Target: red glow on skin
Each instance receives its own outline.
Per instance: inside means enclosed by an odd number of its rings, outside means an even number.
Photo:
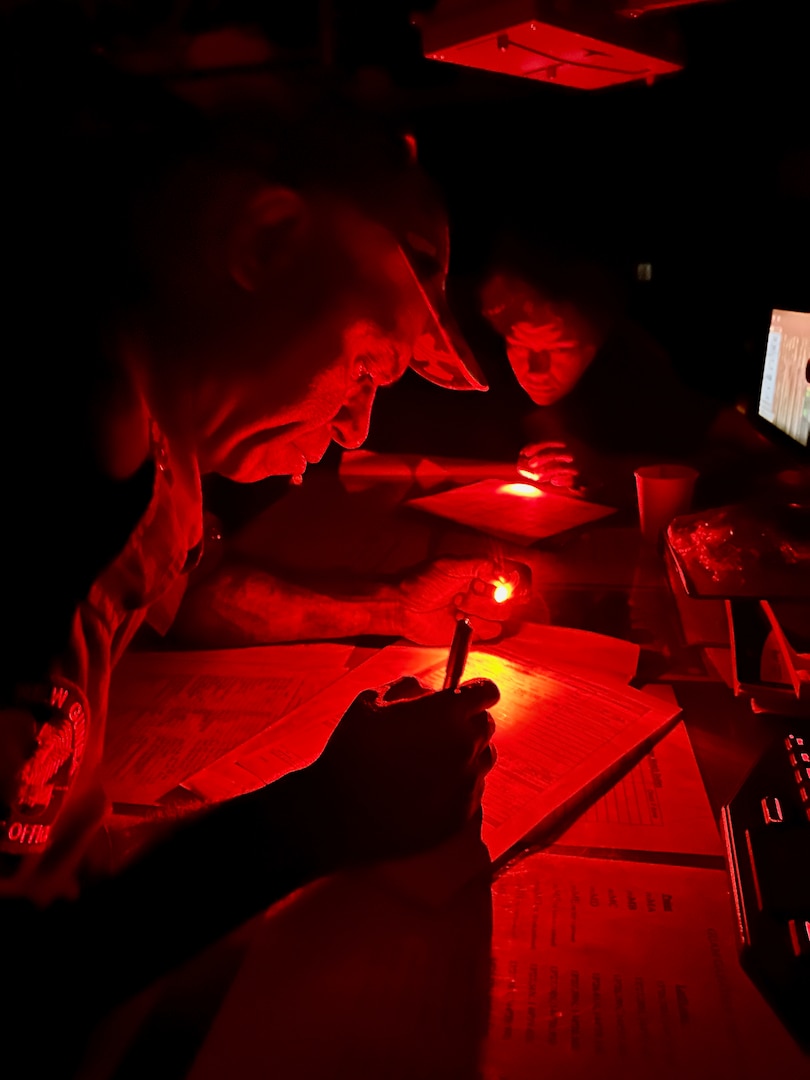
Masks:
[[[530,484],[516,483],[508,483],[498,487],[498,492],[503,494],[514,495],[525,498],[535,498],[540,497],[544,494],[538,488]]]

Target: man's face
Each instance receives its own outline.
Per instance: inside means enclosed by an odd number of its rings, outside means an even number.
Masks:
[[[298,349],[289,364],[311,374],[305,382],[296,377],[284,379],[285,372],[276,371],[277,378],[255,387],[246,397],[243,421],[233,433],[227,453],[218,464],[216,471],[238,482],[249,483],[274,475],[303,475],[308,465],[320,461],[332,441],[349,449],[361,446],[368,434],[371,411],[377,388],[395,382],[407,368],[411,354],[410,344],[369,321],[359,320],[346,325],[335,359],[329,364],[312,364],[313,354]],[[275,406],[269,409],[261,406],[271,387]],[[322,347],[320,342],[312,342],[313,348]]]
[[[492,325],[504,338],[509,362],[521,386],[537,405],[548,406],[565,397],[575,386],[595,356],[596,347],[570,304],[549,302],[527,283],[498,275],[488,282],[482,295],[484,313]]]
[[[595,355],[595,347],[581,341],[570,330],[562,316],[555,315],[542,322],[520,321],[513,323],[506,335],[506,348],[507,356],[519,383],[537,405],[548,406],[565,397],[576,385]]]
[[[308,307],[308,282],[303,276],[286,290],[287,312],[280,311],[276,296],[258,320],[256,330],[269,343],[266,358],[232,382],[214,417],[216,428],[208,442],[206,469],[240,482],[254,482],[272,475],[302,475],[309,464],[320,461],[332,440],[347,448],[358,448],[367,437],[375,390],[400,378],[410,363],[414,341],[424,327],[425,309],[403,256],[391,236],[374,226],[367,229],[355,221],[346,240],[356,274],[348,280],[336,281],[332,293],[318,311]],[[288,318],[289,311],[303,295],[303,306]]]

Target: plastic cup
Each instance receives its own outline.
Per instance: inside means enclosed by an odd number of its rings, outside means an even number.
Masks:
[[[691,507],[695,482],[699,474],[695,469],[685,465],[662,464],[639,467],[635,472],[640,524],[643,539],[648,542],[656,543],[674,518],[689,511]]]

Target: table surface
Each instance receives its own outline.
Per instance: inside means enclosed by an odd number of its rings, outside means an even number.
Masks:
[[[303,1045],[340,1042],[327,1014],[344,1015],[324,1001],[311,1001],[312,1013],[291,1042],[279,1041],[279,1059],[261,1075],[315,1077],[433,1076],[446,1080],[536,1075],[517,1056],[510,1067],[482,1066],[481,1048],[487,1040],[488,973],[506,939],[496,880],[446,911],[421,912],[395,903],[370,889],[337,881],[287,900],[274,941],[281,954],[297,934],[312,935],[308,954],[282,958],[300,970],[298,978],[334,998],[358,993],[346,971],[346,935],[359,934],[360,965],[385,949],[375,934],[405,942],[393,970],[373,968],[374,1000],[353,1000],[352,1009],[368,1014],[339,1059],[302,1051]],[[526,617],[603,633],[638,643],[641,651],[636,685],[661,683],[675,692],[715,820],[761,753],[789,723],[784,717],[755,714],[746,700],[736,698],[707,658],[706,648],[727,649],[727,630],[721,601],[695,601],[678,589],[661,549],[641,541],[633,508],[621,508],[615,515],[526,547],[497,541],[503,555],[529,564],[534,593]],[[301,566],[310,563],[331,568],[389,570],[447,552],[466,554],[493,551],[492,537],[401,506],[412,490],[406,479],[345,485],[326,471],[292,491],[244,530],[238,542],[243,555]],[[205,1042],[241,970],[254,959],[255,943],[268,937],[259,917],[108,1017],[94,1035],[80,1080],[114,1080],[151,1075],[206,1080],[215,1075],[234,1075]],[[780,1026],[775,1054],[798,1076],[810,1075],[810,1063]],[[529,883],[542,880],[555,856],[542,865],[534,855],[524,869]],[[305,528],[313,514],[343,522],[341,531]],[[580,1076],[590,1069],[573,1054],[561,1075]],[[423,1026],[420,1058],[406,1022]],[[335,965],[330,983],[317,966]],[[729,893],[727,930],[732,933],[733,916]],[[711,1035],[706,1035],[706,1060],[711,1061]],[[423,994],[420,1008],[408,995]],[[765,1006],[767,1031],[773,1015]],[[636,1075],[648,1075],[642,1061]],[[329,932],[343,940],[342,951]]]

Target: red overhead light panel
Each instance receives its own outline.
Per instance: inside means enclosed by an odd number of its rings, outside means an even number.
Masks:
[[[721,0],[634,0],[627,0],[627,2],[618,8],[620,14],[635,17],[647,12],[695,5],[696,3],[721,2]]]
[[[681,70],[671,27],[653,26],[639,16],[650,2],[623,3],[621,7],[611,0],[439,0],[433,11],[419,18],[423,53],[428,59],[581,89],[594,89],[635,81],[653,82],[657,77]]]

